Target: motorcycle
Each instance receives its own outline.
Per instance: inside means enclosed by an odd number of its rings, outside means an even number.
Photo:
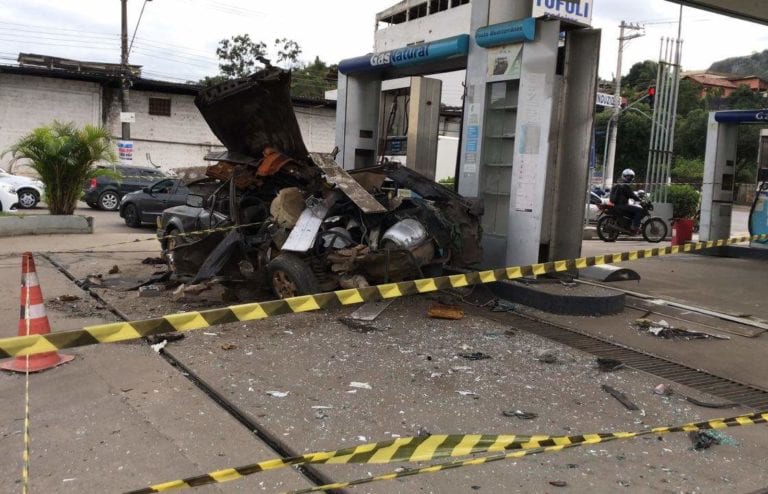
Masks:
[[[597,206],[600,211],[598,218],[596,230],[599,238],[606,242],[615,242],[620,235],[631,236],[631,219],[616,211],[613,204],[609,202]],[[653,204],[643,191],[638,191],[638,195],[641,199],[638,205],[643,208],[644,214],[641,222],[640,231],[644,239],[649,242],[657,243],[666,238],[668,230],[666,223],[660,217],[652,216]]]

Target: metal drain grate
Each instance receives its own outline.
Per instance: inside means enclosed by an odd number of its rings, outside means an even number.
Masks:
[[[561,343],[597,356],[619,360],[629,367],[687,386],[734,403],[761,410],[768,409],[768,391],[721,377],[633,349],[623,347],[596,337],[582,333],[577,330],[517,314],[507,314],[503,322],[512,324],[517,328]],[[492,315],[486,314],[487,318],[497,319]]]

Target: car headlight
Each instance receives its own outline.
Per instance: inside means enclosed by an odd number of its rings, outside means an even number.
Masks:
[[[7,192],[14,194],[16,193],[16,189],[13,185],[4,183],[0,183],[0,188],[1,188]]]

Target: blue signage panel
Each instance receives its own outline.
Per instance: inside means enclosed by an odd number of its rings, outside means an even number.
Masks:
[[[733,111],[720,111],[715,113],[715,120],[720,123],[759,123],[768,124],[768,110],[737,110]]]
[[[339,64],[339,71],[343,74],[384,71],[385,69],[420,65],[467,55],[469,46],[469,36],[465,34],[430,42],[418,44],[385,52],[371,54],[343,60]]]
[[[482,27],[475,32],[475,40],[480,47],[490,47],[527,41],[533,41],[535,37],[536,22],[534,18],[528,18],[524,19]]]

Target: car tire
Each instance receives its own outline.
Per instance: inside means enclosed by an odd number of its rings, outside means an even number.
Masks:
[[[295,255],[282,253],[270,262],[267,266],[268,279],[271,287],[276,296],[281,299],[317,293],[319,284],[316,277],[308,265]]]
[[[38,203],[40,199],[39,194],[35,190],[31,189],[22,189],[17,192],[18,200],[18,204],[19,208],[24,209],[31,209],[35,207]]]
[[[98,207],[103,210],[114,211],[118,209],[120,201],[120,197],[118,193],[114,191],[106,191],[101,193],[98,199]]]
[[[163,256],[171,272],[175,274],[176,269],[173,250],[180,244],[178,236],[180,232],[177,228],[171,228],[165,233],[164,238],[161,242],[161,246],[163,247]]]
[[[133,228],[137,228],[141,226],[141,215],[136,205],[132,204],[126,204],[123,210],[123,217],[126,225]]]
[[[615,242],[619,235],[618,225],[615,217],[611,216],[604,216],[597,222],[596,230],[598,237],[605,242]]]

